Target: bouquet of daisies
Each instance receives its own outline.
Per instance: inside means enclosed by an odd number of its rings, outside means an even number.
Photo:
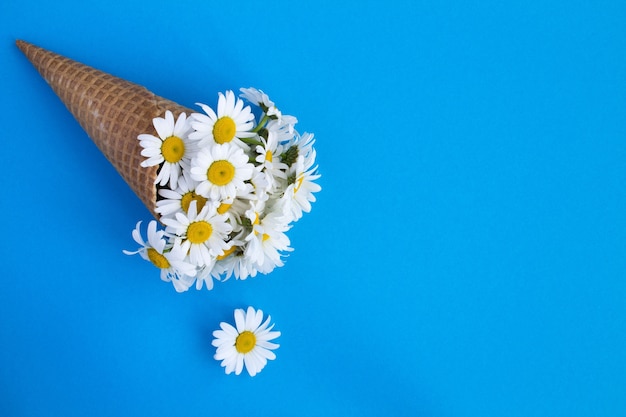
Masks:
[[[266,94],[255,88],[242,89],[239,98],[231,91],[219,95],[216,112],[206,104],[199,104],[204,113],[180,114],[176,119],[170,111],[152,120],[157,135],[145,133],[138,136],[145,160],[141,163],[142,167],[158,166],[157,185],[159,198],[155,205],[164,229],[154,220],[148,224],[146,241],[142,236],[140,221],[131,235],[141,248],[125,254],[138,254],[161,270],[161,279],[172,283],[178,292],[186,291],[195,283],[196,288],[213,288],[213,280],[223,281],[233,276],[242,280],[260,273],[266,274],[283,265],[283,256],[292,249],[286,233],[304,212],[309,212],[316,193],[322,189],[315,181],[320,177],[317,171],[313,135],[309,133],[300,134],[295,130],[296,118],[280,112]]]

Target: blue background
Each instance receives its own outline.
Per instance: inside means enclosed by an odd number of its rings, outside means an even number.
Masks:
[[[208,416],[626,416],[626,4],[620,1],[454,1],[272,2],[70,1],[6,0],[0,3],[0,105],[2,121],[2,286],[0,290],[0,413],[4,416]],[[200,101],[215,105],[218,91],[253,86],[264,89],[284,112],[299,117],[298,130],[315,132],[322,189],[312,210],[289,233],[294,250],[284,267],[267,276],[221,284],[212,291],[176,293],[148,263],[120,252],[136,247],[129,234],[138,220],[148,221],[150,215],[14,44],[15,39],[24,39],[139,84],[189,107]],[[211,334],[221,321],[232,321],[232,310],[252,305],[270,314],[282,334],[276,358],[257,377],[226,375],[212,356]]]

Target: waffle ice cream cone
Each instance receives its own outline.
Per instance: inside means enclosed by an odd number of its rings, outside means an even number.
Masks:
[[[141,149],[137,135],[144,133],[155,133],[152,120],[156,117],[164,117],[165,111],[170,109],[176,118],[182,111],[190,115],[193,111],[174,102],[158,96],[141,86],[111,75],[26,42],[18,40],[17,45],[59,97],[93,141],[155,217],[160,217],[156,212],[157,191],[155,184],[158,166],[144,168],[139,165],[145,159],[141,154]]]

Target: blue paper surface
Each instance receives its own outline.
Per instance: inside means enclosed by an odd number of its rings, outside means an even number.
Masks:
[[[3,416],[220,415],[295,416],[626,416],[626,127],[626,5],[621,1],[437,2],[187,2],[137,1],[124,3],[26,0],[0,3],[0,103],[3,125],[4,187],[0,199],[4,211],[3,284],[0,295],[0,412]],[[196,102],[217,103],[217,92],[251,86],[265,90],[284,113],[299,117],[298,129],[315,133],[322,189],[313,208],[288,234],[295,249],[283,267],[266,276],[217,284],[214,290],[177,294],[150,264],[121,253],[136,246],[130,235],[137,220],[149,221],[149,213],[14,44],[20,38],[144,86],[158,94],[190,107]],[[233,309],[251,305],[270,314],[281,334],[276,358],[257,377],[227,375],[213,358],[212,333],[222,321],[232,321]]]

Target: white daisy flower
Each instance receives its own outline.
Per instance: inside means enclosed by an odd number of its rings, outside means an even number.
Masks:
[[[139,221],[132,233],[134,240],[141,246],[138,250],[133,252],[124,250],[123,253],[130,255],[138,254],[144,259],[149,261],[155,266],[161,270],[161,279],[167,282],[176,281],[183,275],[195,276],[196,272],[196,267],[186,261],[187,248],[178,239],[172,246],[168,245],[164,237],[164,231],[157,231],[157,222],[154,220],[148,224],[147,233],[147,242],[143,240],[140,229],[141,225],[141,221]]]
[[[218,214],[225,215],[229,224],[233,227],[231,235],[239,233],[242,228],[241,221],[241,217],[246,210],[240,210],[237,208],[239,205],[239,199],[229,198],[228,199],[222,200],[216,205]]]
[[[315,161],[315,157],[310,157],[311,153],[314,152],[313,146],[315,142],[314,135],[310,133],[305,132],[302,136],[296,135],[295,138],[295,143],[299,149],[299,155],[302,155],[308,158],[309,163],[306,167],[306,169],[309,169]]]
[[[201,103],[198,104],[206,114],[195,113],[191,115],[192,120],[191,125],[195,132],[190,133],[190,138],[196,140],[200,140],[199,146],[204,146],[208,144],[224,144],[232,142],[247,150],[248,146],[240,139],[256,136],[254,132],[250,132],[254,126],[254,116],[249,106],[244,107],[244,102],[236,97],[232,91],[226,91],[226,94],[219,93],[217,112],[216,114],[211,107]]]
[[[293,126],[297,123],[297,119],[293,116],[285,115],[275,106],[274,102],[270,100],[268,95],[261,90],[252,87],[248,88],[240,88],[241,94],[239,96],[258,106],[269,119],[277,121],[278,125],[285,125],[289,131],[293,134]]]
[[[270,120],[264,128],[269,132],[274,133],[278,142],[283,143],[289,141],[293,139],[296,133],[294,127],[297,122],[296,118],[292,116],[283,116],[282,121],[276,120]]]
[[[155,211],[162,216],[169,216],[177,212],[183,212],[187,213],[191,202],[196,200],[197,209],[201,210],[207,202],[207,198],[197,194],[195,191],[198,182],[194,180],[186,175],[182,175],[178,180],[178,187],[174,190],[167,188],[161,188],[158,192],[162,199],[156,202],[156,207]]]
[[[162,221],[167,227],[166,231],[175,234],[180,237],[185,245],[189,245],[189,259],[191,263],[199,267],[211,267],[215,261],[217,256],[222,254],[229,246],[226,240],[232,229],[231,225],[227,223],[227,217],[216,212],[216,207],[212,204],[206,204],[198,214],[196,206],[196,202],[192,200],[187,214],[180,212],[176,213],[174,218],[163,218]]]
[[[137,136],[140,141],[140,145],[143,149],[141,155],[149,158],[141,163],[141,167],[148,167],[162,164],[155,182],[164,187],[169,182],[171,188],[175,189],[182,169],[189,169],[189,162],[194,151],[193,146],[188,139],[188,135],[191,129],[185,113],[181,113],[175,122],[172,112],[168,110],[165,114],[165,118],[158,117],[153,119],[153,124],[158,136],[147,134],[141,134]]]
[[[317,172],[317,166],[313,166],[315,162],[316,153],[312,146],[312,135],[303,135],[304,148],[304,155],[298,151],[296,152],[297,158],[287,173],[288,185],[280,201],[280,204],[285,212],[291,213],[294,221],[300,220],[303,212],[310,212],[311,208],[311,202],[315,202],[317,198],[312,194],[321,190],[321,186],[313,182],[321,177]],[[298,145],[293,145],[290,149],[300,149]]]
[[[294,250],[290,246],[290,241],[285,232],[290,229],[289,223],[290,217],[286,217],[281,211],[270,211],[260,219],[258,214],[253,207],[247,214],[248,218],[255,216],[255,220],[252,223],[252,232],[247,235],[245,241],[249,243],[245,246],[244,255],[253,262],[260,272],[266,273],[271,271],[277,266],[283,266],[280,253]]]
[[[301,136],[296,133],[286,142],[282,143],[282,152],[280,156],[282,162],[291,167],[296,161],[299,156],[304,156],[309,165],[304,168],[308,169],[314,162],[316,157],[309,157],[314,150],[313,146],[315,142],[314,135],[306,132]]]
[[[280,160],[280,156],[284,149],[279,144],[274,133],[269,131],[267,140],[261,137],[262,145],[256,146],[257,157],[255,159],[258,164],[257,167],[262,169],[266,176],[268,184],[268,191],[273,191],[278,188],[278,179],[286,180],[286,173],[288,166]]]
[[[296,117],[295,116],[287,115],[282,115],[281,119],[279,120],[278,121],[280,126],[285,126],[287,130],[290,134],[294,134],[294,128],[298,121]]]
[[[221,281],[225,281],[229,279],[234,275],[236,279],[240,279],[244,280],[250,276],[254,277],[257,273],[250,260],[244,256],[243,252],[245,243],[240,237],[235,237],[228,242],[232,246],[227,250],[225,250],[223,254],[217,257],[216,262],[211,272],[212,277]]]
[[[196,289],[201,290],[204,283],[209,291],[214,287],[214,281],[227,281],[233,274],[233,268],[229,266],[232,264],[231,260],[242,254],[241,246],[245,243],[236,238],[231,240],[227,243],[231,246],[222,253],[223,254],[217,256],[213,265],[205,267],[199,270],[196,277]]]
[[[245,184],[244,188],[239,191],[238,190],[237,201],[241,201],[245,207],[243,211],[247,210],[248,202],[245,200],[261,200],[266,201],[269,197],[270,184],[265,173],[257,167],[254,167],[252,177]]]
[[[239,96],[254,104],[261,108],[263,111],[267,113],[269,109],[275,107],[274,102],[269,99],[269,96],[262,91],[253,87],[248,88],[240,88],[241,94]]]
[[[235,327],[225,322],[220,323],[221,330],[217,330],[213,332],[214,339],[211,344],[217,348],[214,358],[219,361],[227,374],[234,372],[238,376],[245,367],[250,376],[254,376],[264,368],[268,360],[273,360],[277,357],[272,351],[280,346],[270,341],[280,336],[280,331],[272,331],[274,325],[270,325],[271,319],[269,315],[263,324],[263,311],[248,307],[247,311],[236,309],[234,313],[235,321]]]
[[[217,200],[231,198],[235,197],[247,188],[245,182],[251,178],[254,170],[254,166],[248,162],[249,159],[242,149],[234,145],[228,144],[201,149],[192,161],[191,170],[191,175],[193,179],[199,182],[196,188],[196,193],[213,200]]]

